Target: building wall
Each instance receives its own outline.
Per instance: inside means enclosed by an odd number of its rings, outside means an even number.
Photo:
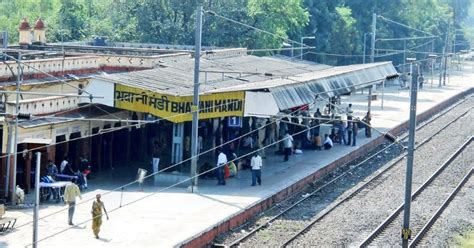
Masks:
[[[73,109],[77,107],[79,102],[80,102],[79,97],[71,97],[62,96],[58,97],[49,97],[32,99],[24,100],[19,101],[19,113],[28,113],[34,115],[41,115],[50,113],[54,113],[67,110]],[[7,101],[6,110],[7,113],[14,113],[15,107],[15,102],[16,101],[12,100],[8,102]]]
[[[23,62],[32,67],[25,66],[23,69],[23,79],[44,78],[49,76],[44,73],[51,74],[57,76],[63,73],[74,72],[94,73],[99,69],[100,63],[100,57],[96,56],[82,56],[80,57],[52,58],[46,59],[28,60]],[[6,61],[0,65],[0,82],[15,81],[18,70],[18,64],[14,61]]]

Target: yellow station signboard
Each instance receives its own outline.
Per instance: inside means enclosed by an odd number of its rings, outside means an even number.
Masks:
[[[192,120],[193,100],[193,96],[175,96],[156,93],[146,90],[141,89],[119,84],[115,84],[114,99],[114,107],[132,111],[148,113],[176,123]],[[204,95],[200,95],[200,102],[198,107],[200,119],[205,119],[230,116],[243,116],[244,110],[244,104],[245,94],[242,90],[238,92],[229,92]]]

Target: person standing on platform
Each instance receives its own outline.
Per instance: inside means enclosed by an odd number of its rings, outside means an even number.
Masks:
[[[261,184],[261,169],[263,165],[262,163],[262,159],[258,151],[257,150],[254,154],[254,155],[251,160],[252,180],[252,185],[250,186],[256,186],[256,183],[257,181],[260,186]]]
[[[419,85],[419,89],[422,90],[424,82],[424,77],[422,73],[420,73],[420,75],[418,79]]]
[[[349,121],[353,119],[353,116],[352,103],[349,103],[348,107],[346,109],[347,120],[349,120]]]
[[[218,181],[218,185],[224,185],[226,184],[224,176],[224,167],[227,162],[227,157],[224,152],[223,153],[220,147],[217,151],[218,151],[218,159],[216,167],[216,172]]]
[[[371,138],[371,115],[369,110],[366,115],[363,119],[364,120],[362,120],[365,127],[365,134],[367,138]]]
[[[350,146],[352,141],[353,125],[354,124],[353,121],[349,121],[348,119],[347,126],[347,130],[348,136],[347,145],[349,145]]]
[[[65,171],[66,166],[68,163],[68,159],[69,158],[65,157],[64,158],[60,165],[60,171],[59,169],[60,174],[64,174],[64,169]]]
[[[96,199],[93,203],[91,212],[93,220],[92,221],[92,228],[95,238],[98,239],[99,237],[100,228],[102,224],[102,209],[103,209],[107,218],[108,221],[110,219],[109,218],[103,202],[101,200],[101,195],[97,193],[96,198]]]
[[[315,136],[319,136],[320,132],[320,128],[321,120],[322,115],[319,108],[317,108],[316,112],[314,114],[314,122],[313,135]]]
[[[153,154],[152,153],[153,159],[152,157],[153,172],[156,177],[156,173],[159,171],[159,167],[160,157],[159,159],[160,154],[160,150],[158,141],[154,141]]]
[[[64,194],[64,198],[65,202],[68,206],[68,224],[70,225],[74,225],[72,221],[75,210],[76,197],[79,197],[82,201],[82,199],[79,187],[74,183],[69,183],[65,188]]]
[[[284,160],[285,162],[288,161],[288,156],[292,153],[293,143],[293,138],[288,131],[284,137],[283,141],[284,145],[284,153],[285,155]]]
[[[339,140],[339,144],[343,144],[347,145],[346,134],[346,129],[344,121],[341,120],[338,124],[338,132]]]
[[[358,131],[358,124],[359,122],[356,118],[353,123],[352,128],[353,141],[352,146],[356,146],[356,139]]]

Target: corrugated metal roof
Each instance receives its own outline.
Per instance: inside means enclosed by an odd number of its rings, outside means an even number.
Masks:
[[[224,92],[258,90],[269,89],[274,96],[281,110],[298,106],[312,102],[316,94],[326,97],[346,93],[371,84],[376,80],[381,81],[388,75],[397,73],[391,62],[385,62],[334,67],[306,62],[301,62],[273,57],[259,57],[247,55],[243,56],[212,58],[205,58],[201,59],[200,88],[201,94],[206,94]],[[103,80],[139,88],[163,94],[168,94],[178,96],[189,96],[193,94],[193,81],[194,59],[182,61],[164,63],[162,68],[95,77]]]
[[[299,106],[313,102],[316,94],[326,98],[333,96],[347,93],[367,86],[373,84],[382,82],[387,76],[397,73],[391,62],[372,64],[370,67],[366,65],[358,65],[348,66],[344,68],[334,68],[326,70],[322,73],[318,71],[318,77],[311,79],[310,75],[305,75],[297,81],[289,84],[281,82],[279,86],[269,87],[270,92],[273,94],[278,106],[282,110]]]
[[[54,124],[71,122],[75,120],[64,119],[57,118],[59,117],[83,119],[93,118],[121,112],[122,110],[107,106],[101,104],[99,108],[94,105],[85,108],[76,109],[64,112],[56,115],[52,118],[47,116],[41,117],[37,117],[30,120],[19,120],[18,125],[23,128],[32,128],[40,126]]]
[[[332,68],[330,66],[312,63],[300,63],[296,61],[289,61],[277,58],[269,57],[260,57],[248,55],[242,56],[211,58],[213,59],[205,58],[201,59],[200,90],[202,94],[217,92],[232,91],[228,89],[236,87],[258,82],[312,72]],[[187,96],[193,94],[193,81],[194,59],[189,60],[163,63],[161,67],[154,69],[117,74],[96,76],[95,78],[130,86],[137,87],[159,93],[180,96]]]

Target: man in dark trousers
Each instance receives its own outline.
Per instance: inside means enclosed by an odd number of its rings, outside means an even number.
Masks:
[[[354,119],[353,126],[352,124],[352,129],[353,141],[352,146],[356,146],[356,139],[358,131],[358,123],[359,123],[358,119]]]
[[[261,184],[261,169],[263,165],[262,163],[262,159],[258,151],[256,151],[253,156],[251,160],[252,176],[252,185],[250,186],[256,186],[257,181],[260,186]]]
[[[352,128],[354,123],[353,122],[348,120],[347,125],[347,130],[348,136],[347,145],[349,145],[350,147],[352,140],[352,136],[353,128]]]
[[[218,181],[218,185],[224,185],[226,184],[224,174],[224,167],[227,162],[227,157],[220,147],[218,150],[217,148],[218,156],[216,167],[216,174]]]

